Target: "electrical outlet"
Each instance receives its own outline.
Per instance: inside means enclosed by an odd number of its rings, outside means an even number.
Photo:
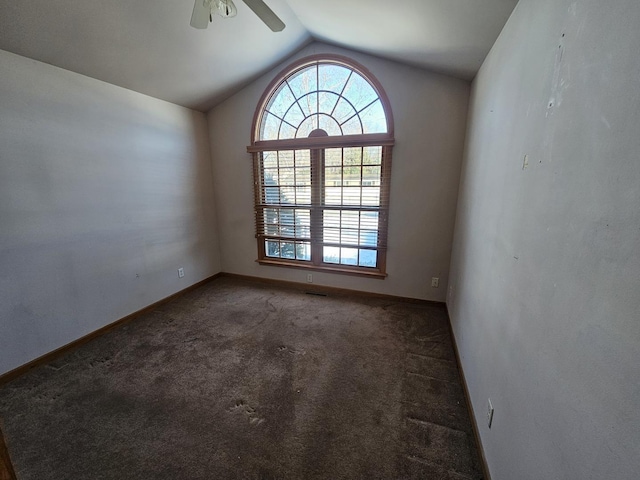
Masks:
[[[431,287],[434,288],[439,288],[439,278],[437,277],[432,277]]]
[[[181,266],[181,268],[178,268],[178,276],[179,278],[183,278],[185,274],[184,275],[184,270]]]
[[[487,419],[488,427],[491,428],[492,424],[493,415],[494,413],[494,409],[492,405],[491,399],[489,397],[488,402]]]
[[[313,277],[311,273],[310,273],[308,274],[307,275],[307,282],[309,283],[313,283]]]

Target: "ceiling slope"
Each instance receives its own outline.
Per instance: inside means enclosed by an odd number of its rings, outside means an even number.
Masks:
[[[0,1],[0,49],[34,59],[197,110],[205,111],[261,73],[267,70],[310,42],[311,37],[284,0],[268,0],[269,5],[286,22],[287,28],[279,34],[272,33],[241,0],[237,0],[238,16],[227,20],[215,15],[207,30],[197,30],[189,26],[194,0],[43,0],[11,1]]]
[[[56,0],[4,1],[0,2],[0,49],[44,62],[196,110],[206,111],[264,72],[281,62],[314,39],[468,79],[474,76],[518,0],[318,0],[267,0],[268,4],[287,25],[283,32],[273,34],[240,0],[236,0],[238,15],[230,20],[215,16],[208,30],[196,30],[189,26],[194,0]]]
[[[317,40],[437,71],[468,80],[473,79],[516,5],[518,0],[326,0],[319,1],[298,0],[286,0],[303,24]]]

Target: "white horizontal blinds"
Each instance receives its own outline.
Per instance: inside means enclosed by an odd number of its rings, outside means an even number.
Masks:
[[[263,243],[264,255],[269,258],[307,261],[311,260],[311,173],[310,154],[308,150],[284,150],[282,151],[269,151],[256,154],[258,186],[256,213],[256,228],[258,237]]]
[[[322,262],[329,264],[374,268],[378,268],[378,251],[386,247],[386,236],[381,229],[381,222],[386,216],[386,207],[388,203],[388,195],[383,189],[383,146],[370,146],[368,147],[334,148],[324,150],[324,180],[322,210]]]
[[[333,148],[322,150],[293,150],[269,151],[255,154],[258,163],[259,179],[259,192],[256,217],[258,237],[264,242],[264,257],[371,268],[378,268],[378,251],[386,249],[386,235],[381,225],[386,217],[388,195],[384,187],[383,152],[386,147],[369,146],[365,147]],[[312,244],[320,244],[321,248],[314,259]],[[312,187],[312,178],[319,183],[316,195]]]

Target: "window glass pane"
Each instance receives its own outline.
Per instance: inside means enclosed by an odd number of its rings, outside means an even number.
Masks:
[[[310,243],[300,243],[296,244],[296,259],[301,260],[310,261],[311,257],[311,248]]]
[[[297,102],[292,105],[288,112],[286,114],[284,120],[296,128],[304,121],[305,117],[300,107]]]
[[[277,209],[264,208],[264,213],[265,233],[268,235],[279,236],[279,213]]]
[[[319,89],[332,91],[338,93],[342,91],[351,73],[351,70],[342,66],[329,64],[319,66],[318,76],[319,78]]]
[[[263,184],[266,186],[272,185],[273,186],[278,184],[278,171],[277,167],[272,169],[264,169],[263,180]]]
[[[324,211],[323,217],[324,221],[323,223],[325,227],[339,228],[341,224],[341,218],[340,211]]]
[[[280,224],[281,236],[295,238],[295,222],[294,211],[290,209],[281,209],[280,212]]]
[[[281,242],[281,258],[291,259],[295,259],[296,257],[296,247],[295,243],[287,242]]]
[[[295,138],[307,138],[311,132],[317,129],[318,122],[318,118],[314,115],[314,116],[310,117],[303,121],[298,130]]]
[[[261,129],[261,133],[260,138],[263,140],[274,140],[278,138],[278,134],[281,121],[271,114],[267,113],[263,118]]]
[[[343,170],[343,186],[361,186],[362,167],[358,166],[345,166]]]
[[[319,128],[325,131],[330,136],[338,136],[342,135],[342,130],[338,123],[331,117],[327,115],[319,115]]]
[[[279,242],[275,241],[266,241],[265,244],[265,252],[268,257],[280,257],[280,255]]]
[[[343,229],[341,232],[341,244],[354,245],[359,245],[359,234],[358,230],[353,230]]]
[[[295,204],[295,190],[294,188],[286,187],[281,187],[280,190],[280,203],[290,205]]]
[[[296,230],[298,238],[310,238],[310,210],[297,210],[295,214],[296,220]]]
[[[340,263],[344,265],[354,265],[352,266],[358,265],[358,249],[354,248],[341,248],[340,251],[341,256]]]
[[[374,250],[367,250],[361,249],[359,252],[359,266],[366,267],[370,267],[375,268],[377,265],[377,252]]]
[[[381,182],[380,183],[381,175],[381,168],[378,166],[364,166],[363,169],[362,186],[380,186]]]
[[[341,227],[344,229],[359,229],[359,224],[360,212],[356,211],[341,211]]]
[[[298,167],[310,167],[310,151],[308,150],[296,150],[295,153],[295,165]]]
[[[343,169],[340,167],[325,167],[325,185],[332,187],[338,186],[342,186],[342,173]]]
[[[326,243],[330,243],[339,244],[340,242],[340,229],[326,228],[323,231],[323,241]]]
[[[318,113],[318,94],[314,92],[306,95],[299,99],[298,102],[305,116],[307,117]]]
[[[263,162],[263,168],[277,168],[278,164],[277,163],[277,152],[263,152],[262,156]]]
[[[311,187],[296,187],[296,203],[306,205],[311,204]]]
[[[279,187],[265,187],[264,191],[265,191],[264,199],[266,204],[279,204],[281,199],[280,198],[280,191]]]
[[[342,149],[338,148],[333,148],[331,149],[325,149],[325,166],[342,166]]]
[[[375,91],[368,82],[361,76],[355,72],[353,73],[344,91],[343,96],[347,98],[355,107],[357,110],[361,110],[378,97]]]
[[[355,165],[360,166],[362,162],[362,147],[352,147],[348,148],[344,148],[344,165],[347,166]]]
[[[304,167],[302,168],[296,168],[295,172],[296,180],[296,185],[300,186],[309,185],[311,184],[310,167]]]
[[[376,247],[378,240],[378,232],[369,230],[361,230],[360,233],[359,245],[364,246],[369,246]]]
[[[325,92],[319,92],[318,97],[319,107],[318,111],[321,113],[324,113],[328,115],[331,115],[336,105],[340,98],[337,94],[333,93]]]
[[[333,115],[337,122],[341,124],[348,120],[357,114],[357,112],[352,105],[343,98],[341,98],[338,102],[335,108]]]
[[[360,217],[360,228],[367,230],[378,230],[379,220],[379,216],[378,212],[361,212]]]
[[[366,165],[380,165],[382,158],[382,147],[378,146],[372,147],[364,147],[363,152],[363,163]]]
[[[340,247],[329,247],[325,246],[323,249],[323,262],[328,263],[340,264]]]
[[[278,164],[280,168],[293,167],[294,165],[294,156],[292,151],[280,151],[278,154]]]
[[[342,204],[342,187],[325,187],[325,196],[324,200],[326,205],[334,205],[334,206]]]
[[[345,205],[361,205],[361,195],[362,189],[358,187],[342,187],[343,203]]]
[[[362,125],[359,117],[355,116],[345,123],[341,124],[342,130],[344,135],[358,135],[363,133]]]
[[[385,112],[379,99],[363,111],[360,115],[365,133],[383,133],[387,131]]]
[[[362,190],[362,206],[380,206],[380,187],[364,187]]]
[[[280,185],[285,186],[291,186],[295,185],[295,172],[294,168],[280,168],[278,174],[278,180]]]
[[[285,81],[278,89],[267,106],[266,110],[281,118],[283,118],[288,108],[294,103],[295,99],[292,94],[290,89]]]
[[[279,139],[290,139],[295,138],[296,132],[297,130],[292,127],[283,121],[280,126]]]
[[[317,65],[312,65],[297,72],[286,80],[288,82],[296,98],[300,98],[306,93],[317,90]]]

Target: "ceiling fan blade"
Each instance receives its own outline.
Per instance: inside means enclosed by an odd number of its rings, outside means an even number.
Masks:
[[[263,0],[243,0],[246,5],[274,32],[280,32],[286,27],[283,21],[265,4]]]
[[[200,29],[206,29],[210,21],[211,9],[210,3],[206,0],[195,0],[193,11],[191,19],[190,24],[193,28]]]

